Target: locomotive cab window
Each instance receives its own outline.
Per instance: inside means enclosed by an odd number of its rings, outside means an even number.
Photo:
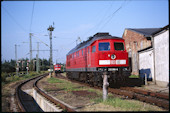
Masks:
[[[123,51],[124,50],[124,46],[123,43],[119,42],[114,42],[114,46],[115,50]]]
[[[99,44],[99,51],[109,51],[110,49],[110,43],[108,42],[102,42],[100,43]]]
[[[96,51],[96,46],[92,46],[92,53]]]

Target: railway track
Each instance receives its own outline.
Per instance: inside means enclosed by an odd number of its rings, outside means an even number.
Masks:
[[[161,107],[165,109],[169,110],[169,95],[164,94],[160,93],[156,93],[151,91],[146,90],[138,89],[131,87],[122,87],[118,88],[108,88],[108,92],[119,95],[125,96],[125,97],[130,99],[134,99],[148,103]],[[102,89],[101,87],[89,85],[90,84],[79,82],[81,81],[70,80],[70,81],[82,84],[86,86],[93,87],[97,89],[103,90]],[[61,77],[62,75],[60,74],[60,78],[67,79],[66,77]]]
[[[25,81],[19,84],[17,88],[16,89],[16,97],[17,103],[22,113],[23,112],[43,112],[43,111],[34,99],[29,92],[34,88],[34,89],[48,101],[50,101],[50,103],[54,104],[58,107],[59,111],[72,111],[72,112],[76,110],[72,109],[60,101],[59,100],[55,100],[55,99],[48,95],[40,89],[37,86],[37,82],[44,77],[48,75],[49,74],[43,74],[45,75],[41,75]]]
[[[169,99],[168,95],[160,94],[148,91],[136,89],[134,88],[125,88],[127,87],[123,88],[117,89],[112,88],[108,88],[108,91],[115,94],[122,95],[123,95],[128,98],[133,99],[139,100],[147,103],[153,104],[166,109],[169,110],[169,101],[168,97]]]

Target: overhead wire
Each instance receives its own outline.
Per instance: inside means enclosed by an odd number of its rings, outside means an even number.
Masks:
[[[28,33],[28,31],[20,24],[19,23],[7,10],[8,9],[6,9],[1,5],[4,10],[11,18],[13,20],[24,32]]]
[[[100,21],[100,22],[95,25],[95,27],[93,27],[93,30],[89,29],[84,35],[85,38],[85,34],[86,36],[89,32],[94,31],[98,28],[97,27],[101,25],[102,21],[104,21],[105,17],[107,14],[107,13],[111,8],[113,4],[113,0],[110,6],[106,11],[106,12],[103,17]],[[94,30],[94,28],[95,28],[95,29]]]
[[[127,0],[124,0],[124,1],[118,9],[115,10],[111,15],[110,15],[105,19],[105,17],[107,13],[105,13],[105,14],[101,20],[98,24],[97,23],[95,27],[93,27],[93,30],[90,29],[88,32],[86,32],[86,34],[89,33],[89,31],[95,31],[95,30],[99,29],[98,31],[102,30],[109,22],[113,17],[120,9],[123,8],[123,6],[124,6]],[[107,11],[110,10],[112,8],[113,3],[110,6]],[[103,26],[101,26],[103,24]],[[94,29],[94,28],[96,28]],[[103,24],[104,23],[104,24]],[[100,27],[101,26],[101,27]],[[100,28],[100,29],[99,29]]]
[[[103,29],[109,22],[113,17],[125,4],[126,0],[125,0],[118,9],[113,12],[112,15],[109,16],[107,21],[106,21],[104,25],[103,23],[103,25],[99,30],[99,31]]]
[[[96,26],[96,29],[94,31],[98,29],[101,24],[102,26],[103,21],[106,20],[105,17],[107,14],[106,12],[105,14],[101,20]],[[107,12],[112,8],[113,2],[108,9]]]
[[[34,37],[42,43],[49,47],[50,48],[48,44],[47,44],[41,40],[36,36],[34,34]]]
[[[31,31],[32,23],[34,10],[35,0],[33,3],[32,13],[31,18],[30,29],[30,33]]]

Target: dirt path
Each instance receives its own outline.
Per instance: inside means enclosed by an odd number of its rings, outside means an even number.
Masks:
[[[15,90],[17,86],[20,82],[15,82],[8,84],[3,87],[2,87],[1,91],[2,93],[1,98],[2,96],[2,112],[20,112],[20,111],[16,103],[15,98]]]

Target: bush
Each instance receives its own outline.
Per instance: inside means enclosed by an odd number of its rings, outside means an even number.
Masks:
[[[6,73],[1,73],[1,78],[2,82],[5,82],[6,80]]]
[[[11,72],[15,72],[16,68],[15,70],[15,67],[11,66],[10,63],[6,62],[2,64],[1,65],[1,71],[3,72],[7,72],[7,73]]]
[[[31,72],[30,71],[29,76],[34,76],[38,74],[35,72]]]
[[[20,77],[18,76],[14,76],[14,81],[20,80]]]

